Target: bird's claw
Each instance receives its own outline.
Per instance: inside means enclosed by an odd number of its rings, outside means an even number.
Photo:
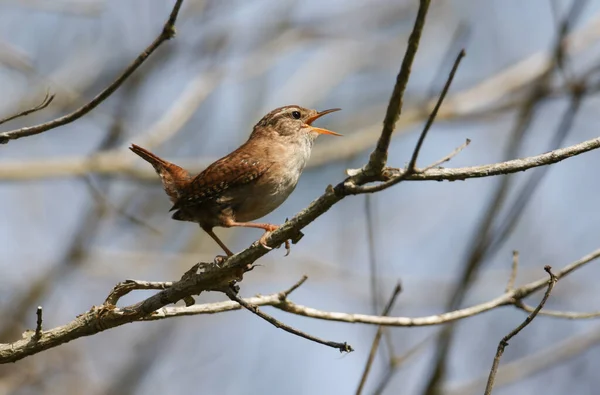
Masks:
[[[229,257],[222,255],[218,255],[214,258],[213,262],[215,265],[216,266],[219,268],[221,267],[221,264]]]
[[[259,239],[259,244],[266,249],[270,251],[271,250],[274,248],[270,247],[266,244],[266,240],[270,234],[271,233],[270,231],[266,231],[263,236]]]
[[[291,250],[291,245],[290,240],[286,240],[285,242],[286,254],[283,256],[286,257],[290,254]]]
[[[273,249],[273,248],[268,246],[266,243],[267,238],[269,237],[272,231],[273,230],[270,231],[266,231],[263,235],[259,240],[259,244],[269,251]],[[286,254],[283,256],[287,256],[290,254],[291,250],[291,245],[290,240],[286,240],[285,242]],[[280,248],[280,245],[276,247],[276,248]],[[276,227],[272,230],[278,229]]]

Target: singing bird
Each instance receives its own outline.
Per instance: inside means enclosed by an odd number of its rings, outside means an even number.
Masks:
[[[266,230],[259,242],[267,248],[266,237],[279,226],[271,224],[251,222],[268,214],[281,205],[295,189],[300,176],[308,161],[316,138],[321,134],[341,136],[333,131],[313,126],[313,122],[324,115],[340,110],[336,108],[323,111],[318,111],[294,105],[288,105],[274,110],[265,115],[254,127],[249,139],[239,148],[213,163],[198,175],[194,176],[184,169],[159,157],[147,150],[134,144],[129,149],[152,165],[160,177],[165,191],[173,204],[171,211],[175,211],[171,218],[181,221],[195,222],[218,243],[228,256],[234,255],[231,251],[213,232],[213,227],[248,227]],[[289,254],[289,242],[285,243]]]

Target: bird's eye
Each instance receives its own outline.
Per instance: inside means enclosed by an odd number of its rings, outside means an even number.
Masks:
[[[293,118],[298,119],[302,118],[301,117],[301,113],[298,111],[293,111],[292,114]]]

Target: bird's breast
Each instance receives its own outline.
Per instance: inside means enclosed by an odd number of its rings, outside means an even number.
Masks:
[[[270,158],[271,164],[268,171],[260,177],[254,183],[250,184],[241,198],[236,210],[236,220],[241,222],[250,221],[263,217],[274,210],[282,204],[294,190],[310,156],[311,147],[302,144],[297,147],[284,147],[279,153],[275,152]]]

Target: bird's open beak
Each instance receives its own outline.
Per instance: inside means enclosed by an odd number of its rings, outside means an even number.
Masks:
[[[339,108],[333,108],[335,109],[330,109],[319,112],[315,115],[307,119],[305,123],[307,128],[308,127],[313,131],[320,134],[325,134],[337,136],[343,136],[340,134],[326,129],[320,128],[318,128],[311,125],[315,120],[327,114],[337,111],[342,110]]]

